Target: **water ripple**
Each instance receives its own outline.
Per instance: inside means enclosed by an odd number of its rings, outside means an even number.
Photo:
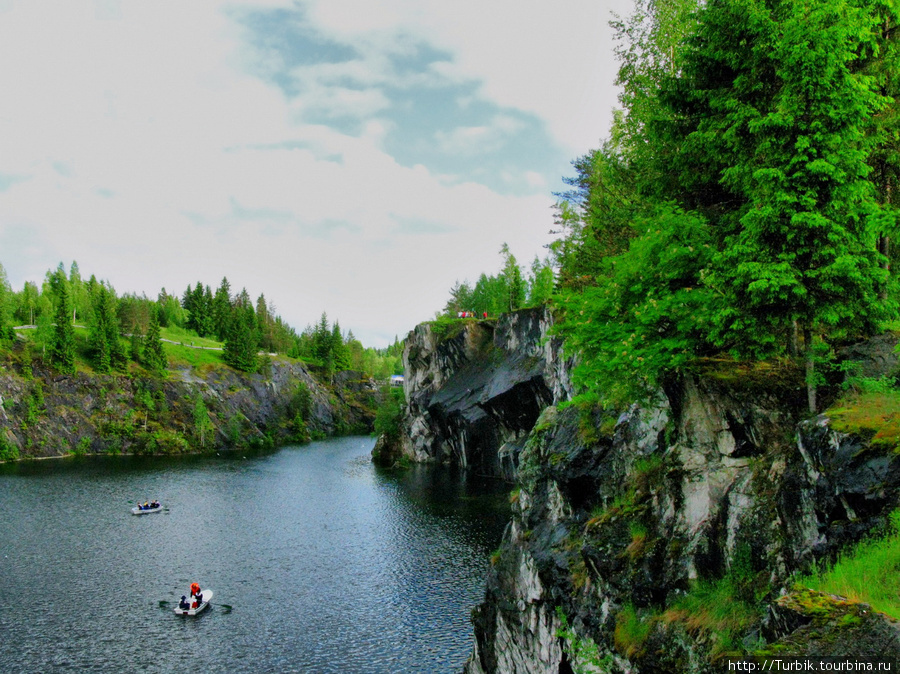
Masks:
[[[371,438],[346,438],[282,450],[269,456],[240,460],[194,458],[155,460],[117,459],[22,466],[0,473],[0,634],[17,637],[0,639],[0,671],[33,672],[165,672],[192,669],[207,672],[459,672],[472,644],[470,610],[481,599],[488,555],[498,542],[508,515],[504,486],[420,467],[401,473],[380,472],[370,463]],[[189,620],[170,610],[195,579],[216,592],[211,610]],[[160,497],[168,508],[164,513],[133,518],[129,510],[134,501]]]

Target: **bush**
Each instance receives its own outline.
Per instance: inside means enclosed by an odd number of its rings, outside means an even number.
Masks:
[[[403,389],[396,387],[387,387],[387,391],[382,390],[382,402],[377,412],[374,426],[376,434],[385,436],[386,440],[392,443],[400,439],[401,427],[401,418],[403,407],[405,403]]]
[[[0,462],[11,461],[15,461],[19,459],[19,452],[18,447],[11,443],[6,436],[5,433],[0,433]]]

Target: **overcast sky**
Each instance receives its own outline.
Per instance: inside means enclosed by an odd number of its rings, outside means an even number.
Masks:
[[[628,13],[631,0],[332,0],[220,2],[209,0],[0,0],[0,260],[15,291],[27,280],[40,283],[48,269],[77,260],[82,274],[109,280],[119,294],[136,291],[155,298],[161,287],[179,295],[199,280],[215,289],[226,275],[235,293],[245,286],[254,301],[261,292],[298,332],[325,312],[369,346],[384,346],[442,309],[454,282],[497,273],[504,241],[526,266],[551,238],[553,192],[561,190],[572,159],[597,146],[607,132],[616,98],[609,12]]]

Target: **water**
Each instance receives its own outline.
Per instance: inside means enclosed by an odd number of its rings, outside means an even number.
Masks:
[[[508,514],[505,485],[421,467],[402,473],[381,472],[370,464],[371,438],[343,438],[246,458],[137,459],[132,457],[36,462],[0,470],[0,671],[5,672],[302,672],[459,672],[472,646],[471,609],[481,600],[490,551],[498,545]],[[215,592],[210,611],[195,617],[176,616],[172,610],[193,580]],[[129,512],[136,500],[162,499],[166,512],[135,517]]]

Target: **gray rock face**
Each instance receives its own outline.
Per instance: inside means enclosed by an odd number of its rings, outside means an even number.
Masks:
[[[540,413],[547,405],[569,398],[571,390],[567,369],[562,361],[559,341],[547,336],[552,320],[546,310],[534,309],[508,314],[495,322],[471,320],[452,327],[453,332],[438,334],[432,324],[419,325],[408,337],[404,355],[406,407],[401,453],[413,461],[454,464],[485,474],[514,478],[519,451]]]
[[[770,588],[772,599],[789,587],[792,574],[858,540],[881,523],[900,492],[900,461],[894,454],[871,451],[861,439],[832,431],[824,417],[802,422],[790,391],[767,395],[696,377],[672,385],[654,407],[630,409],[618,415],[614,427],[598,434],[609,411],[571,408],[559,413],[551,407],[540,416],[520,455],[513,519],[489,575],[485,600],[473,613],[477,644],[465,669],[469,673],[570,671],[579,650],[564,647],[556,608],[561,608],[582,644],[593,642],[598,648],[593,660],[612,672],[715,672],[710,634],[672,613],[652,621],[640,643],[625,644],[617,631],[628,611],[661,617],[698,580],[714,582],[740,567],[749,588]],[[766,637],[790,654],[844,655],[824,633],[830,622],[808,636],[769,630]],[[879,637],[869,642],[890,646],[897,655],[896,628],[876,620]],[[757,623],[739,637],[752,644],[760,640],[765,624]]]
[[[476,643],[465,670],[469,674],[593,671],[614,672],[718,672],[711,655],[723,652],[715,634],[690,620],[678,603],[699,581],[712,585],[733,577],[748,597],[763,593],[771,603],[791,589],[794,575],[883,525],[888,511],[900,502],[900,456],[869,445],[865,439],[833,431],[824,416],[806,420],[804,383],[783,372],[753,373],[727,367],[669,382],[653,404],[618,411],[573,404],[559,411],[557,403],[571,399],[570,363],[561,358],[559,344],[546,336],[552,319],[542,311],[524,311],[500,319],[496,324],[471,320],[454,332],[436,334],[433,325],[419,326],[407,339],[405,437],[400,451],[412,460],[452,463],[515,480],[513,516],[498,553],[493,556],[484,601],[472,612]],[[810,624],[796,600],[786,601],[793,609],[773,608],[767,619],[753,618],[735,638],[750,650],[766,644],[785,654],[844,655],[836,645],[854,639],[860,653],[900,655],[894,622],[859,616]],[[867,377],[896,370],[895,338],[885,337],[850,349]],[[867,626],[873,637],[834,635],[828,632],[848,622]],[[638,616],[644,627],[628,628],[628,616]],[[566,639],[558,635],[565,615],[570,630]]]
[[[358,372],[339,372],[332,386],[321,384],[301,363],[275,359],[265,374],[245,374],[223,366],[198,370],[184,368],[166,379],[84,374],[65,376],[49,371],[38,371],[28,378],[10,368],[0,371],[0,395],[6,403],[0,419],[0,445],[16,448],[20,456],[44,457],[66,455],[77,448],[86,453],[173,453],[227,449],[240,445],[268,446],[297,440],[295,395],[301,386],[307,394],[303,433],[324,436],[349,431],[370,432],[373,426],[376,390],[375,384]],[[197,399],[203,400],[211,426],[201,443],[195,432],[194,412]]]

